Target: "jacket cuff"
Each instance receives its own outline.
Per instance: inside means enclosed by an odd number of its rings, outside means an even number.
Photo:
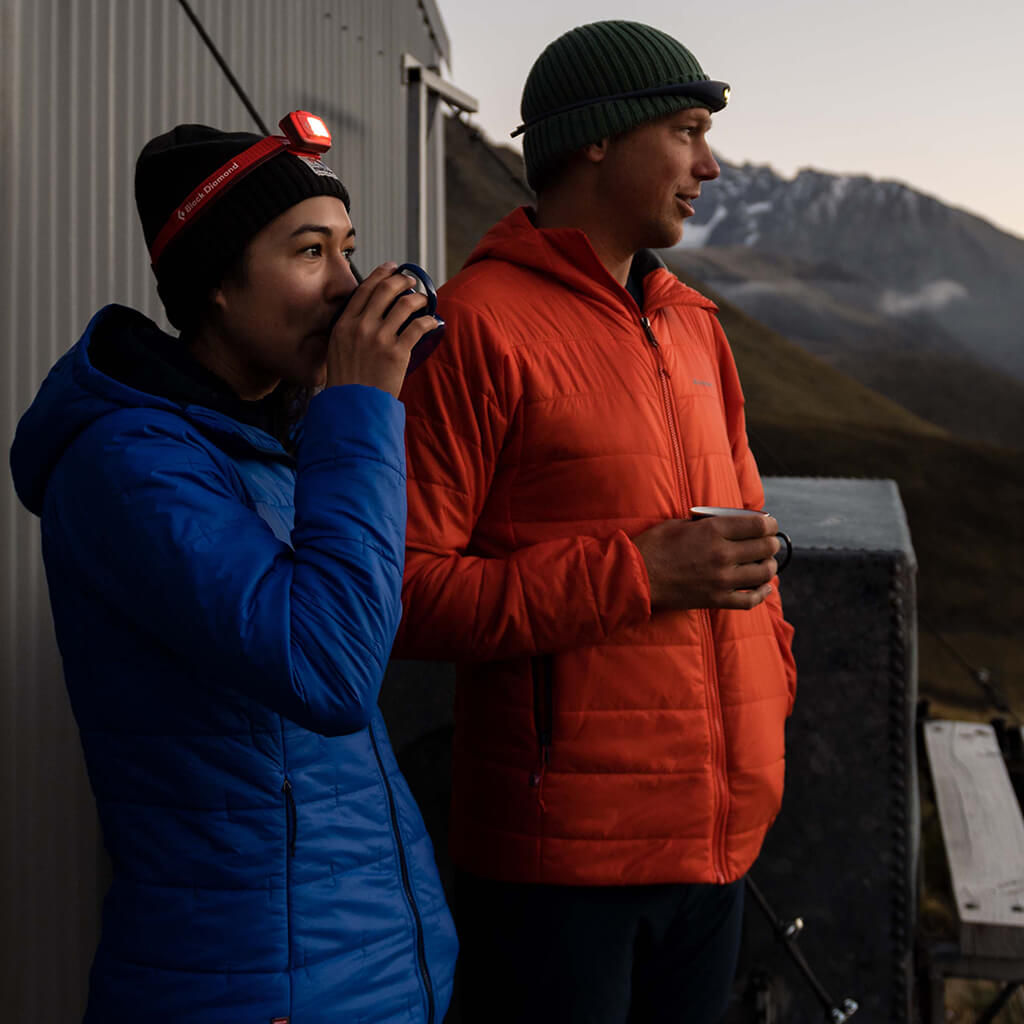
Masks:
[[[356,456],[384,461],[405,477],[405,451],[404,444],[405,408],[399,401],[383,390],[368,385],[341,385],[325,388],[311,400],[303,425],[303,434],[297,455],[300,470],[321,462]]]

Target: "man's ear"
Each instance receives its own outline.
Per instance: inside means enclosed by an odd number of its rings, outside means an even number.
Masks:
[[[585,159],[591,163],[597,164],[603,161],[607,154],[609,146],[609,138],[603,138],[597,142],[589,144],[584,147],[582,151]]]

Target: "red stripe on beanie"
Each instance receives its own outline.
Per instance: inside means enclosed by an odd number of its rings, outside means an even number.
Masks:
[[[151,262],[154,267],[167,246],[183,228],[204,211],[218,198],[255,168],[290,146],[289,139],[278,136],[267,136],[218,168],[204,181],[198,185],[172,213],[155,238],[150,248]]]

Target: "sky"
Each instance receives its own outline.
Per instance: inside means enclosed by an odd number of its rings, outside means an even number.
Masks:
[[[804,168],[897,181],[983,217],[1005,230],[1024,238],[1024,1],[1010,0],[741,0],[716,4],[657,0],[436,0],[451,42],[451,64],[445,76],[480,102],[480,111],[470,119],[494,141],[513,145],[507,134],[518,124],[521,87],[537,54],[553,39],[579,24],[607,18],[624,18],[652,24],[677,38],[695,54],[709,77],[731,83],[730,106],[715,117],[711,143],[718,155],[733,163],[769,164],[787,178]]]

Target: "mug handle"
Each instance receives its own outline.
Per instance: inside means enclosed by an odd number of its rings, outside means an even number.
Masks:
[[[792,557],[793,549],[791,540],[787,533],[780,530],[776,535],[784,542],[785,550],[785,556],[783,560],[778,561],[778,554],[776,555],[777,563],[777,574],[780,574],[788,565]]]
[[[432,315],[436,312],[437,304],[437,292],[433,282],[427,271],[416,263],[407,262],[397,266],[396,273],[402,273],[417,279],[422,284],[427,300],[427,304],[423,312],[416,315]]]

